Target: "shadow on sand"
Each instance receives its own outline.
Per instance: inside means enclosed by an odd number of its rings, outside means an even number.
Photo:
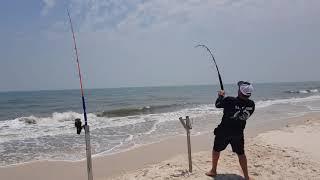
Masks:
[[[219,174],[212,179],[214,180],[244,180],[244,179],[243,177],[236,174]]]

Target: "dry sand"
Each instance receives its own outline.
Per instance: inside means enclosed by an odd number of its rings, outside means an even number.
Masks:
[[[258,129],[248,129],[249,136],[246,140],[246,152],[248,160],[249,171],[252,177],[257,180],[262,179],[305,179],[320,180],[320,144],[318,139],[320,139],[320,113],[315,113],[296,118],[281,121],[282,128],[288,122],[291,122],[289,126],[279,130],[271,130],[271,128],[280,126],[275,124]],[[94,157],[93,162],[94,180],[119,179],[207,179],[212,179],[204,175],[205,171],[209,170],[211,162],[212,134],[192,137],[193,163],[193,173],[188,173],[188,167],[186,151],[186,141],[185,137],[176,137],[157,143],[140,147],[129,151],[112,155],[101,157]],[[86,165],[85,161],[75,162],[64,162],[43,161],[14,166],[0,168],[0,180],[86,180]],[[231,180],[241,179],[242,173],[236,155],[232,153],[229,148],[221,154],[218,169],[219,175],[214,179]]]
[[[320,180],[320,119],[312,117],[308,119],[305,125],[297,125],[279,130],[263,133],[254,138],[247,139],[246,152],[248,160],[248,166],[251,177],[257,180],[291,180],[295,180],[299,179],[304,180]],[[137,179],[141,180],[154,179],[213,179],[204,175],[204,173],[210,169],[211,159],[209,151],[193,153],[193,172],[189,174],[188,169],[187,154],[178,156],[169,160],[164,161],[158,164],[151,165],[145,168],[126,174],[115,177],[109,179],[123,180],[128,179]],[[236,155],[229,149],[221,154],[218,166],[218,171],[219,175],[214,179],[219,180],[233,180],[242,179],[242,172]]]
[[[306,179],[315,180],[320,178],[320,163],[313,161],[310,157],[306,157],[303,152],[290,148],[280,148],[276,146],[268,145],[258,141],[250,143],[247,150],[250,175],[253,179],[260,180],[258,179],[273,180],[288,180]],[[210,153],[206,151],[193,154],[193,172],[188,174],[188,167],[186,155],[182,155],[158,164],[152,165],[146,168],[141,169],[137,171],[109,179],[115,179],[119,180],[132,179],[146,180],[153,179],[200,179],[213,179],[204,175],[205,171],[209,170],[210,164]],[[243,180],[241,176],[242,172],[238,163],[237,157],[229,150],[222,153],[220,161],[219,160],[218,171],[219,175],[214,179],[219,180]]]

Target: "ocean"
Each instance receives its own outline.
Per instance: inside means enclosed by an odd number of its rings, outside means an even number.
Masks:
[[[187,116],[191,118],[193,127],[192,134],[196,135],[211,132],[221,120],[222,110],[215,108],[214,104],[219,86],[208,85],[200,86],[141,87],[133,88],[93,89],[86,89],[85,94],[88,117],[91,133],[92,152],[94,156],[116,153],[185,133],[178,119]],[[4,166],[41,160],[53,160],[76,161],[85,159],[85,149],[84,132],[78,135],[74,126],[74,119],[79,118],[83,119],[81,98],[79,90],[58,90],[54,91],[0,92],[0,166]],[[292,83],[266,83],[254,84],[255,91],[252,97],[256,104],[256,110],[253,116],[248,120],[247,124],[257,126],[291,117],[301,116],[307,113],[320,111],[320,82],[296,82]],[[237,92],[237,85],[225,85],[227,95],[235,96]]]

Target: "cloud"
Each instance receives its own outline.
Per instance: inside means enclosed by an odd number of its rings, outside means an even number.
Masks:
[[[210,21],[231,18],[237,18],[239,12],[245,13],[245,10],[255,11],[253,9],[260,9],[255,4],[263,4],[263,0],[258,2],[250,0],[147,0],[101,0],[93,1],[85,0],[81,1],[77,0],[70,0],[70,8],[74,16],[77,17],[76,21],[79,22],[79,27],[80,31],[91,32],[101,31],[105,32],[110,31],[123,31],[125,32],[135,30],[140,31],[157,28],[184,25],[197,22],[197,21],[212,20]],[[254,7],[251,10],[250,7]]]
[[[112,29],[120,22],[128,16],[131,12],[135,11],[136,7],[144,1],[142,0],[108,0],[90,1],[86,0],[82,1],[75,0],[71,0],[69,6],[73,16],[78,19],[75,20],[79,22],[81,31],[87,31],[85,32],[104,30],[108,29]]]
[[[195,0],[73,0],[69,0],[69,6],[75,27],[81,58],[85,72],[90,75],[88,82],[90,87],[153,85],[166,84],[183,84],[212,83],[216,74],[209,68],[206,54],[194,49],[193,46],[198,43],[204,43],[215,49],[215,54],[226,82],[232,82],[240,73],[243,77],[238,78],[259,81],[275,81],[273,76],[277,76],[282,81],[291,80],[282,73],[282,69],[286,69],[288,65],[288,59],[293,63],[300,59],[308,60],[318,56],[315,44],[320,40],[316,34],[320,29],[319,13],[320,1],[311,0],[307,2],[286,0]],[[52,28],[58,30],[59,28],[68,27],[55,33],[50,34],[53,40],[60,34],[67,32],[66,38],[59,38],[59,43],[65,39],[67,45],[72,48],[69,26],[65,17],[66,23],[57,23]],[[297,65],[291,68],[292,72],[300,69]],[[180,69],[191,73],[179,74]],[[295,73],[289,73],[296,81]],[[308,75],[304,75],[304,79],[311,79]],[[243,71],[249,67],[251,71]],[[310,70],[310,74],[316,70]],[[273,64],[277,64],[276,69]],[[252,74],[256,74],[253,78]]]
[[[141,29],[151,28],[155,26],[161,27],[174,25],[187,24],[191,22],[207,20],[218,21],[228,21],[235,23],[236,19],[245,20],[252,22],[268,20],[277,21],[286,21],[294,16],[308,14],[310,9],[317,9],[318,1],[312,0],[307,2],[284,0],[281,1],[275,0],[266,1],[262,0],[147,0],[90,0],[70,0],[70,6],[75,16],[79,17],[78,22],[80,22],[80,29],[87,32],[94,31],[122,30],[134,28]]]
[[[73,0],[71,3],[72,10],[76,12],[81,18],[81,29],[85,31],[107,30],[127,26],[148,27],[152,25],[157,24],[165,23],[168,21],[182,21],[186,20],[188,14],[193,7],[193,5],[197,5],[200,1],[192,0],[185,1],[171,0],[153,0],[149,1],[137,0],[108,0],[94,1],[94,3],[91,1],[77,1]]]
[[[52,16],[41,18],[46,23],[31,19],[30,22],[35,29],[26,38],[10,36],[3,34],[5,41],[0,42],[2,59],[7,59],[11,66],[1,64],[0,77],[4,77],[8,74],[15,74],[16,79],[9,81],[3,80],[2,82],[11,82],[16,85],[16,89],[23,88],[63,88],[72,87],[77,88],[76,73],[74,79],[68,77],[75,71],[72,37],[65,7],[69,7],[74,25],[85,82],[88,87],[104,87],[137,86],[169,84],[184,84],[217,83],[215,71],[212,71],[207,54],[193,48],[197,43],[203,43],[214,49],[215,55],[225,82],[234,82],[237,78],[258,81],[277,81],[320,80],[314,74],[318,73],[320,52],[318,31],[320,31],[320,0],[314,0],[202,0],[67,0],[63,1],[53,0],[40,0],[44,6],[39,11],[44,17],[52,12]],[[26,76],[25,67],[33,68],[33,77]],[[64,83],[51,86],[47,84],[50,77],[52,81]],[[39,35],[37,30],[40,26],[39,31],[44,33]],[[53,68],[60,71],[48,71]],[[39,77],[39,82],[33,79]],[[75,82],[73,87],[69,82]]]
[[[56,4],[55,0],[42,0],[42,1],[44,5],[41,11],[41,14],[44,16],[48,14],[51,8],[52,9],[55,5]]]

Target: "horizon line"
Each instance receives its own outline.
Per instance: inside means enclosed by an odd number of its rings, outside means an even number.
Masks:
[[[148,88],[167,87],[175,87],[194,86],[219,86],[219,84],[190,84],[174,85],[166,84],[168,85],[164,85],[138,86],[128,86],[110,87],[100,87],[88,88],[84,88],[84,90],[89,90],[108,89],[112,89],[131,88]],[[64,89],[35,89],[17,90],[3,90],[5,91],[0,90],[0,93],[20,92],[31,92],[50,91],[63,91],[76,90],[80,90],[80,88],[68,88]],[[254,84],[268,84],[287,83],[294,83],[313,82],[320,82],[320,80],[309,80],[307,81],[288,81],[270,82],[254,82]],[[233,83],[223,83],[226,85],[231,85],[235,83]]]

